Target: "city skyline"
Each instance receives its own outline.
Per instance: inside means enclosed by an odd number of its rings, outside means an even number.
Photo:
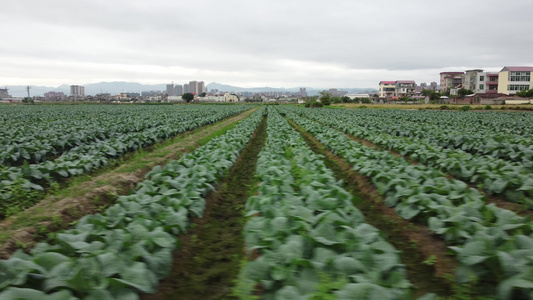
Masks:
[[[418,82],[439,81],[439,72],[461,70],[482,69],[488,72],[499,72],[503,66],[533,66],[533,57],[529,54],[533,43],[531,35],[517,34],[517,30],[531,33],[533,24],[528,21],[533,2],[528,0],[498,1],[461,1],[433,2],[410,0],[399,5],[392,0],[362,1],[337,0],[332,3],[299,0],[287,1],[276,0],[252,2],[236,0],[231,3],[203,0],[192,3],[155,0],[148,3],[139,0],[106,2],[53,0],[43,4],[34,0],[7,2],[0,13],[5,25],[0,30],[3,42],[0,48],[0,86],[11,85],[58,86],[62,84],[77,85],[105,81],[126,81],[147,84],[166,83],[170,77],[176,82],[188,82],[189,78],[201,78],[206,82],[220,82],[243,87],[287,87],[310,86],[319,89],[334,87],[350,87],[373,88],[382,80],[414,80]]]

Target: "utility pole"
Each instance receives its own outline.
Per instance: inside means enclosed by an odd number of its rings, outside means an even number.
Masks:
[[[27,93],[28,96],[26,97],[30,98],[30,91],[31,87],[29,86],[26,87]]]

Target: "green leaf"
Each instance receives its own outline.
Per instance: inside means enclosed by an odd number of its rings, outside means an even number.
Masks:
[[[299,299],[304,300],[308,298],[303,296],[296,286],[284,286],[275,293],[275,297],[273,297],[277,300],[292,300]]]
[[[144,263],[137,262],[126,268],[120,273],[121,278],[113,278],[109,281],[114,281],[136,289],[142,292],[147,293],[155,293],[155,287],[158,282],[156,277],[147,267]]]
[[[66,290],[59,291],[48,295],[43,292],[37,290],[26,288],[22,288],[10,287],[0,293],[0,299],[13,300],[75,300],[79,300],[72,295],[70,291]]]

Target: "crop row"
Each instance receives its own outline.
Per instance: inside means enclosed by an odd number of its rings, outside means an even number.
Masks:
[[[118,202],[101,214],[85,216],[76,224],[75,228],[58,234],[53,243],[40,243],[32,250],[30,255],[18,251],[8,260],[0,261],[0,299],[105,299],[138,300],[137,292],[150,293],[155,291],[159,280],[167,274],[171,265],[172,251],[178,244],[177,235],[187,230],[190,216],[202,217],[205,206],[205,196],[214,189],[213,185],[222,177],[233,164],[250,139],[262,118],[262,111],[257,111],[250,117],[240,122],[232,129],[189,154],[164,166],[153,169],[131,195],[119,197]]]
[[[116,136],[109,139],[81,145],[71,149],[56,159],[40,163],[0,169],[0,217],[4,217],[9,206],[17,205],[18,201],[14,196],[18,189],[29,189],[44,190],[42,185],[49,184],[62,178],[78,175],[89,172],[97,168],[108,164],[109,158],[117,158],[127,153],[153,144],[191,129],[214,122],[240,112],[247,108],[239,107],[231,109],[224,109],[220,106],[219,110],[201,118],[191,119],[172,125],[159,126],[139,132],[132,132]]]
[[[533,171],[533,139],[530,134],[533,122],[531,113],[459,112],[418,111],[394,110],[338,110],[338,116],[349,118],[354,123],[370,132],[381,132],[403,137],[425,139],[430,142],[445,148],[460,149],[480,156],[486,155],[510,161],[522,163],[526,167]]]
[[[358,137],[368,140],[373,143],[398,152],[402,155],[455,176],[466,182],[477,183],[479,187],[491,194],[501,194],[511,201],[517,203],[525,203],[529,209],[533,209],[533,174],[530,169],[520,163],[507,161],[491,156],[479,156],[454,148],[446,148],[430,142],[426,139],[414,138],[407,138],[374,131],[357,124],[358,122],[337,110],[325,110],[318,113],[314,111],[306,111],[300,110],[300,114],[326,125]]]
[[[244,227],[247,251],[261,253],[256,259],[246,264],[240,275],[240,293],[250,295],[259,283],[262,291],[262,299],[323,299],[333,292],[338,299],[403,299],[409,296],[411,284],[405,279],[404,267],[399,260],[398,251],[383,239],[378,230],[365,222],[364,217],[351,203],[352,197],[335,179],[331,170],[327,169],[320,156],[313,153],[299,134],[274,109],[269,112],[266,144],[259,156],[256,173],[259,182],[257,194],[249,198],[246,205],[247,216],[252,216]]]
[[[288,117],[312,135],[334,153],[348,161],[356,171],[370,178],[384,198],[387,205],[394,208],[401,217],[426,223],[432,231],[443,237],[457,256],[460,266],[456,274],[457,280],[462,283],[478,280],[495,284],[499,299],[519,299],[533,296],[533,255],[530,251],[533,247],[533,223],[527,219],[517,216],[514,212],[491,205],[486,205],[485,200],[476,189],[468,188],[467,184],[459,180],[447,179],[442,172],[422,165],[411,165],[405,159],[394,156],[386,151],[381,151],[366,147],[350,139],[343,133],[284,109]],[[492,286],[486,285],[489,292]]]
[[[4,115],[3,130],[0,134],[0,165],[9,166],[20,166],[25,161],[29,163],[38,163],[52,159],[71,149],[93,143],[98,143],[111,139],[115,139],[122,135],[154,131],[180,128],[195,127],[196,120],[202,120],[221,110],[242,111],[243,108],[231,107],[165,106],[104,106],[96,105],[94,106],[41,106],[39,110],[34,110],[25,106],[9,107],[2,107],[0,114]],[[54,109],[54,115],[49,111]]]

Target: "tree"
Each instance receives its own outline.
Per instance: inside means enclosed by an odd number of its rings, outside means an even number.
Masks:
[[[325,106],[329,106],[331,103],[332,98],[330,94],[328,92],[322,91],[324,92],[320,92],[320,96],[319,99],[321,103]]]
[[[200,94],[200,97],[205,97],[207,94],[204,92]]]
[[[343,96],[342,98],[342,102],[344,103],[348,103],[352,102],[351,98],[347,96]]]
[[[24,97],[21,102],[27,104],[34,104],[34,100],[32,98],[28,97]]]
[[[182,99],[188,103],[194,99],[194,94],[190,93],[186,93],[182,95]]]
[[[424,96],[428,96],[435,92],[435,91],[427,89],[423,89],[421,92],[422,95]]]
[[[474,92],[473,91],[469,89],[462,88],[458,90],[458,95],[463,96],[463,97],[470,94],[474,94]]]
[[[331,102],[335,104],[342,103],[342,98],[340,97],[333,97],[331,100]]]
[[[516,95],[520,97],[533,97],[533,89],[529,89],[531,90],[522,90],[517,92]]]

